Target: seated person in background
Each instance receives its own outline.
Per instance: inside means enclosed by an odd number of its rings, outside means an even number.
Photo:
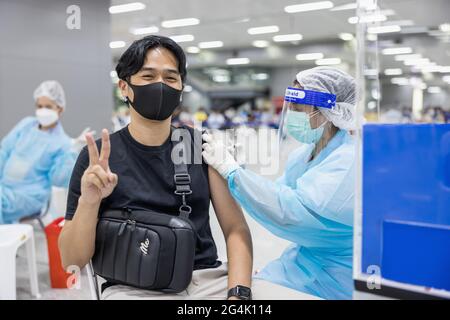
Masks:
[[[211,129],[222,129],[225,124],[225,118],[222,113],[216,110],[213,110],[211,114],[209,116],[207,122],[208,127]]]
[[[59,120],[66,106],[64,91],[62,87],[57,81],[45,81],[34,91],[34,98],[36,105],[36,117],[27,117],[20,121],[1,141],[0,154],[0,224],[16,222],[22,218],[40,212],[47,202],[50,195],[52,186],[67,187],[68,185],[77,154],[71,139],[66,135]]]
[[[186,57],[181,47],[168,37],[148,36],[134,42],[121,57],[116,68],[120,80],[118,84],[130,107],[131,120],[130,125],[110,136],[106,130],[102,132],[101,153],[91,135],[87,135],[88,147],[81,152],[75,167],[70,186],[66,220],[59,239],[59,245],[64,268],[74,265],[84,267],[94,255],[98,215],[106,210],[121,208],[162,212],[177,214],[181,201],[174,193],[174,164],[171,157],[173,143],[171,139],[171,117],[179,103],[186,75]],[[228,290],[239,286],[250,287],[252,274],[252,245],[250,232],[241,210],[231,196],[225,181],[217,172],[202,161],[200,156],[199,164],[188,164],[192,193],[188,199],[193,211],[189,217],[195,228],[197,234],[192,282],[186,290],[178,294],[144,290],[108,282],[102,289],[102,299],[178,299],[182,298],[203,299],[226,299]],[[216,246],[211,233],[209,218],[210,200],[213,205],[227,244],[228,264],[222,264],[218,259]],[[254,298],[279,298],[300,297],[294,291],[260,280],[253,282]],[[115,233],[105,241],[115,242]],[[239,299],[243,296],[230,295],[230,299]],[[195,131],[191,128],[185,128],[193,135]]]

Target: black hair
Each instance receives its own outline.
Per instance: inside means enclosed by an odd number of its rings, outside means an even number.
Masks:
[[[129,81],[130,77],[138,72],[143,67],[148,50],[160,47],[167,49],[175,56],[178,62],[178,69],[182,82],[185,82],[187,72],[186,67],[186,57],[183,50],[176,42],[169,38],[162,36],[150,35],[141,39],[134,41],[126,51],[121,56],[116,67],[116,71],[119,79]]]

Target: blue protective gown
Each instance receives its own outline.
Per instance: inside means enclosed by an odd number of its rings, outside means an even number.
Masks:
[[[77,153],[71,150],[71,140],[65,133],[60,123],[53,129],[46,131],[39,130],[36,118],[28,117],[18,123],[1,142],[0,149],[0,224],[17,222],[21,218],[39,212],[45,205],[49,198],[52,186],[67,187],[71,176]]]
[[[351,299],[352,291],[352,258],[354,189],[355,171],[354,167],[355,155],[354,139],[346,131],[340,130],[312,162],[307,162],[315,145],[305,145],[295,150],[289,157],[284,175],[274,182],[245,169],[237,169],[228,176],[228,184],[232,194],[252,217],[275,235],[293,242],[278,259],[269,263],[256,277],[326,299]]]

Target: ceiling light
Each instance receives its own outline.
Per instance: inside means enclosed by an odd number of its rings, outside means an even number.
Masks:
[[[426,61],[428,59],[425,59],[423,63],[420,63],[420,62],[416,65],[412,67],[416,67],[422,69],[429,67],[437,67],[442,68],[438,66],[436,62]]]
[[[204,72],[209,73],[215,75],[230,75],[230,71],[226,69],[215,68],[211,68],[209,69],[208,69]]]
[[[427,58],[423,58],[419,59],[409,59],[404,61],[404,64],[408,66],[421,66],[428,65],[430,64],[430,60]]]
[[[386,69],[384,70],[384,74],[387,76],[394,76],[401,75],[402,73],[402,69],[398,68],[393,68],[389,69]]]
[[[443,73],[450,73],[450,66],[441,66],[440,68],[440,72]]]
[[[142,35],[147,34],[158,33],[159,32],[159,28],[155,26],[149,26],[151,27],[146,27],[130,29],[132,30],[130,32],[135,35]]]
[[[284,8],[285,12],[290,13],[294,13],[312,11],[318,10],[329,9],[333,8],[334,6],[333,2],[329,1],[318,1],[320,2],[315,2],[299,4],[287,6]]]
[[[367,34],[366,37],[367,41],[376,41],[378,40],[378,36],[375,34]]]
[[[413,77],[409,79],[409,83],[414,86],[419,86],[417,85],[423,84],[423,80],[421,78],[415,77]]]
[[[436,37],[444,37],[448,35],[446,33],[439,30],[431,30],[427,33],[431,36]]]
[[[183,19],[169,20],[161,22],[162,27],[167,28],[171,28],[188,26],[197,25],[200,23],[200,20],[196,18],[185,18]]]
[[[186,85],[183,90],[186,94],[187,93],[192,92],[193,89],[192,86],[188,85]]]
[[[353,24],[357,24],[358,22],[362,23],[366,23],[381,22],[388,20],[387,19],[386,15],[378,14],[371,14],[367,15],[360,17],[355,16],[348,19],[348,23]]]
[[[140,2],[133,2],[135,3],[130,3],[121,5],[117,5],[109,7],[109,13],[111,14],[115,14],[129,12],[135,11],[142,10],[146,8],[146,5]]]
[[[113,41],[109,43],[109,47],[112,49],[125,47],[126,43],[123,41]]]
[[[336,65],[341,64],[341,59],[339,58],[327,58],[323,59],[319,59],[315,61],[316,65],[322,66],[323,65]]]
[[[436,94],[443,92],[441,91],[443,90],[439,87],[433,86],[434,87],[429,87],[427,91],[429,92],[427,93]]]
[[[273,37],[273,41],[278,42],[295,41],[299,41],[303,39],[303,36],[300,34],[288,34],[284,35],[277,35]]]
[[[188,35],[180,35],[170,36],[170,38],[174,41],[178,43],[185,42],[189,42],[194,40],[194,36],[192,35],[186,34]]]
[[[373,109],[377,108],[377,103],[374,101],[369,101],[367,105],[369,110],[373,110]]]
[[[249,64],[250,62],[249,58],[231,58],[226,60],[227,65],[240,65]]]
[[[221,41],[209,41],[207,42],[200,42],[198,46],[199,48],[204,49],[216,48],[223,47],[223,42]]]
[[[357,8],[357,3],[355,2],[346,4],[338,6],[337,6],[331,9],[330,11],[337,11],[352,10],[356,10]]]
[[[274,33],[279,32],[279,27],[275,25],[270,25],[272,26],[265,26],[259,27],[249,28],[247,32],[251,35],[263,34],[270,33]]]
[[[392,78],[391,81],[392,84],[403,85],[409,85],[410,83],[410,82],[407,78],[401,77],[397,77],[399,78]]]
[[[219,74],[218,75],[214,75],[213,77],[213,81],[215,82],[222,83],[226,83],[231,81],[229,80],[231,80],[229,75],[225,75]]]
[[[381,10],[377,13],[387,16],[391,16],[396,14],[394,10],[390,9],[385,9],[387,10]]]
[[[444,23],[446,24],[441,24],[439,27],[439,29],[443,32],[450,32],[450,23]]]
[[[387,21],[383,23],[384,26],[391,25],[398,25],[402,27],[404,26],[407,27],[415,25],[413,24],[415,23],[411,20],[390,20],[392,21]]]
[[[406,54],[410,54],[413,52],[412,48],[408,47],[398,47],[396,48],[387,48],[382,50],[382,54],[387,55],[397,55]]]
[[[358,6],[366,11],[374,11],[379,9],[378,4],[377,6],[377,1],[371,0],[359,0]]]
[[[353,34],[349,33],[341,33],[338,35],[341,40],[346,41],[350,41],[354,39],[354,38]]]
[[[427,89],[427,84],[425,83],[420,83],[418,86],[419,88],[423,90]]]
[[[368,29],[368,33],[375,34],[392,33],[401,31],[401,27],[397,25],[393,25],[391,26],[387,26],[369,27]]]
[[[305,54],[300,54],[296,55],[296,59],[300,61],[314,60],[318,60],[323,59],[324,55],[323,53],[303,53]]]
[[[252,44],[254,47],[261,48],[265,48],[269,46],[269,42],[264,40],[256,40],[252,42]]]
[[[363,73],[365,76],[372,77],[377,77],[379,72],[378,73],[378,69],[365,69]]]
[[[354,16],[347,19],[348,23],[353,24],[359,23],[358,22],[359,18],[356,16]]]
[[[250,21],[250,18],[241,18],[243,19],[239,19],[235,21],[232,22],[236,23],[245,23]]]
[[[450,83],[450,76],[445,76],[441,79],[445,82]]]
[[[418,54],[407,54],[405,55],[399,55],[395,57],[395,60],[398,61],[402,61],[414,59],[421,59],[422,57],[422,55]]]
[[[269,76],[267,73],[259,73],[257,74],[252,74],[251,77],[253,80],[261,81],[266,80],[270,77]]]
[[[420,71],[424,73],[434,73],[441,72],[441,66],[433,65],[425,65],[427,66],[420,67]]]
[[[192,54],[196,54],[200,52],[200,48],[193,46],[191,46],[186,49],[187,52]]]

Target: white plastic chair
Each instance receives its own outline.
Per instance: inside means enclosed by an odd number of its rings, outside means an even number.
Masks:
[[[86,266],[85,268],[87,273],[87,277],[90,289],[91,296],[91,300],[100,300],[100,285],[98,281],[97,277],[93,269],[92,262],[90,261]]]
[[[36,260],[34,236],[33,228],[31,225],[21,224],[13,224],[9,225],[0,225],[0,300],[16,300],[16,257],[18,248],[25,243],[27,258],[30,280],[31,294],[37,298],[40,298],[38,283]]]

